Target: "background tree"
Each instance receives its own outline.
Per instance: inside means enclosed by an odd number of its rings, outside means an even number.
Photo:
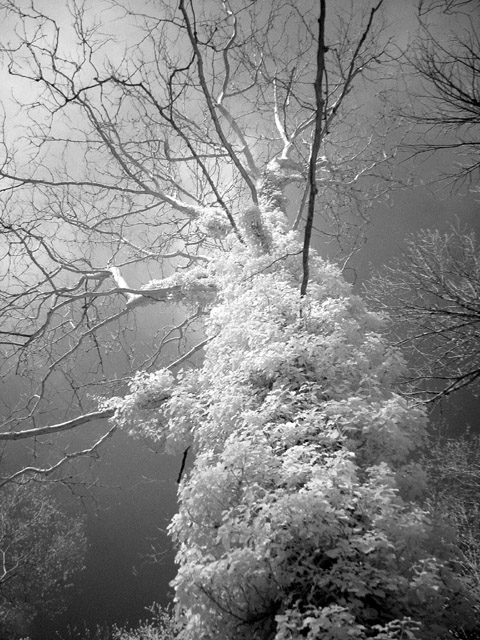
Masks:
[[[374,276],[369,284],[371,296],[381,310],[390,310],[393,320],[392,327],[397,340],[408,350],[413,370],[409,380],[421,393],[426,392],[431,398],[444,397],[466,385],[476,394],[478,387],[478,302],[479,280],[478,243],[473,232],[452,226],[447,232],[423,231],[408,240],[402,254]],[[479,166],[478,128],[480,113],[480,43],[478,37],[477,21],[480,17],[478,3],[467,0],[421,0],[418,4],[419,31],[406,54],[413,76],[406,70],[406,77],[411,83],[409,108],[398,105],[399,111],[414,124],[412,132],[417,141],[409,146],[417,154],[431,154],[448,150],[455,151],[457,162],[449,161],[448,168],[440,162],[447,183],[454,192],[462,188],[476,192]],[[436,168],[434,182],[441,171]]]
[[[465,577],[468,587],[475,596],[477,607],[480,602],[480,514],[478,497],[480,493],[480,436],[468,433],[456,438],[444,439],[438,438],[433,441],[424,463],[430,478],[431,503],[434,510],[439,513],[448,514],[448,519],[456,533],[462,550],[461,571]]]
[[[480,121],[480,42],[478,32],[478,23],[480,16],[478,3],[470,0],[420,0],[419,5],[419,31],[406,56],[413,73],[409,80],[408,105],[401,110],[402,115],[415,124],[412,132],[416,139],[407,145],[415,155],[425,156],[430,154],[455,151],[457,161],[444,163],[442,182],[459,191],[477,191],[480,165],[480,139],[478,134]]]
[[[448,406],[455,402],[458,390],[464,390],[463,401],[471,394],[476,398],[479,391],[480,269],[478,244],[474,233],[467,233],[455,226],[445,233],[437,231],[424,231],[410,238],[402,255],[374,275],[369,285],[369,295],[377,307],[391,316],[390,330],[409,358],[410,367],[404,381],[408,390],[418,397],[426,397],[435,409],[437,401],[453,398]],[[479,497],[478,468],[480,461],[478,434],[469,432],[468,425],[455,422],[450,429],[450,435],[455,429],[455,437],[446,438],[437,412],[432,412],[429,448],[423,462],[430,478],[430,502],[434,511],[447,518],[456,534],[463,555],[459,567],[478,603],[479,549],[477,542],[479,535],[478,501]]]
[[[479,453],[476,438],[468,430],[468,425],[455,420],[451,427],[457,437],[447,440],[438,425],[438,406],[452,407],[478,395],[479,280],[478,243],[474,234],[457,226],[443,233],[437,230],[424,231],[410,238],[400,256],[378,271],[368,286],[370,295],[379,308],[391,315],[390,330],[408,357],[411,367],[404,381],[411,392],[430,401],[442,400],[442,405],[433,404],[429,451],[424,461],[431,483],[430,501],[436,511],[447,517],[460,544],[463,555],[459,566],[473,593],[478,594],[478,516],[475,508],[479,495],[475,474]],[[479,106],[480,50],[477,25],[480,17],[478,3],[467,0],[422,0],[419,4],[419,34],[412,42],[406,55],[414,75],[410,76],[408,104],[399,110],[413,124],[412,133],[415,138],[407,137],[407,147],[414,156],[423,160],[430,156],[438,160],[431,182],[438,188],[439,183],[454,193],[475,193],[478,189],[479,151]],[[467,392],[457,396],[458,389]]]
[[[66,595],[66,590],[73,574],[81,569],[86,548],[86,539],[84,533],[84,521],[66,514],[60,509],[47,484],[31,482],[11,483],[0,492],[0,637],[13,639],[26,636],[32,630],[32,623],[37,615],[47,618],[61,611]]]
[[[112,640],[142,640],[147,637],[150,640],[175,640],[178,630],[174,617],[171,611],[165,610],[157,605],[154,605],[148,609],[153,616],[151,622],[146,623],[142,623],[137,627],[133,629],[119,628],[114,629],[112,635]]]
[[[480,271],[479,248],[474,233],[465,233],[454,227],[445,233],[434,231],[423,231],[409,239],[402,254],[374,276],[369,284],[369,295],[378,308],[391,314],[392,318],[391,327],[397,341],[409,355],[411,366],[406,380],[415,393],[425,394],[432,399],[446,396],[464,387],[478,395],[480,375],[479,343],[480,335]]]

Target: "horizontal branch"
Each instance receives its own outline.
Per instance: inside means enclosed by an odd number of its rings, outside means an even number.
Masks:
[[[97,420],[111,418],[114,414],[116,409],[111,408],[100,411],[92,412],[62,423],[15,432],[0,433],[0,441],[13,441],[46,435],[66,431],[87,423]]]
[[[71,453],[65,453],[62,458],[55,463],[48,467],[38,467],[28,466],[21,469],[0,481],[0,489],[4,486],[26,475],[34,475],[38,476],[42,475],[46,477],[57,471],[67,463],[77,458],[95,454],[98,448],[109,438],[115,433],[117,427],[113,426],[92,445],[91,447]]]
[[[4,188],[0,188],[0,193],[5,192],[28,185],[35,186],[43,186],[55,188],[60,187],[90,187],[107,191],[111,191],[136,195],[147,195],[156,198],[161,202],[169,205],[174,209],[195,218],[201,213],[202,207],[184,202],[157,189],[153,189],[143,182],[136,180],[138,188],[131,188],[131,187],[85,180],[51,180],[28,177],[24,177],[10,174],[3,170],[0,170],[0,177],[10,180],[15,183]]]

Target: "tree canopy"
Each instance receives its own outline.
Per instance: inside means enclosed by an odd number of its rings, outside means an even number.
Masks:
[[[16,394],[4,393],[6,420],[0,432],[1,443],[28,438],[51,443],[50,436],[109,416],[96,410],[95,397],[118,394],[136,370],[153,371],[167,361],[173,369],[202,349],[202,303],[195,297],[214,250],[228,250],[232,242],[265,244],[269,233],[258,216],[261,207],[275,221],[278,208],[289,218],[281,224],[306,231],[303,249],[304,290],[308,281],[308,252],[313,228],[336,242],[345,257],[360,240],[371,200],[387,188],[380,180],[371,181],[388,155],[383,152],[388,126],[373,126],[351,92],[359,79],[373,77],[388,54],[389,41],[378,29],[380,1],[364,11],[327,12],[324,2],[321,25],[316,1],[267,6],[263,3],[203,3],[199,8],[187,2],[106,3],[101,14],[82,3],[71,4],[71,16],[44,12],[34,3],[2,2],[3,16],[13,35],[2,49],[16,88],[28,91],[19,118],[4,121],[0,175],[2,199],[2,260],[0,304],[3,379],[16,382]],[[94,453],[110,433],[105,432],[77,452],[49,446],[44,459],[26,473],[57,473],[84,451]],[[49,417],[52,404],[57,407],[64,419]],[[187,312],[170,311],[177,301]],[[160,308],[163,319],[151,330]],[[323,41],[326,27],[329,31],[328,47]]]

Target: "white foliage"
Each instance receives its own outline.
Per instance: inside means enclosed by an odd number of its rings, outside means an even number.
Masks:
[[[119,419],[163,441],[171,452],[191,444],[196,456],[192,472],[182,480],[179,491],[180,507],[169,528],[178,548],[178,573],[174,581],[181,640],[213,640],[372,637],[394,640],[404,627],[413,639],[422,620],[422,640],[433,640],[427,625],[442,622],[449,591],[442,577],[449,571],[443,562],[432,557],[429,515],[406,500],[417,480],[424,482],[421,469],[410,461],[411,454],[425,442],[426,420],[424,408],[396,394],[394,384],[406,365],[398,351],[387,344],[379,332],[381,319],[367,309],[335,267],[313,256],[308,297],[300,299],[301,262],[296,241],[272,230],[269,254],[237,246],[219,258],[204,279],[217,294],[205,327],[209,341],[203,365],[197,372],[181,373],[175,383],[164,371],[151,378],[140,376],[118,412]],[[202,278],[196,277],[191,289],[195,296]]]
[[[133,435],[145,434],[152,437],[165,439],[163,425],[167,422],[161,409],[165,402],[171,395],[175,384],[175,379],[171,372],[164,368],[154,373],[138,372],[129,383],[129,393],[122,398],[113,398],[104,403],[105,408],[111,407],[116,409],[114,419],[118,426],[129,431]]]
[[[204,207],[201,212],[197,220],[197,224],[202,231],[210,237],[220,239],[226,237],[232,230],[231,224],[225,212],[217,207]]]
[[[266,232],[266,229],[262,217],[262,213],[257,205],[252,205],[242,212],[240,220],[240,227],[250,245],[254,248],[261,254],[269,253],[271,242]]]
[[[141,290],[145,292],[143,296],[147,302],[150,298],[152,301],[163,300],[167,302],[181,302],[190,306],[199,307],[203,308],[209,305],[215,300],[217,291],[216,283],[214,275],[207,269],[202,267],[193,267],[187,270],[179,270],[172,275],[161,280],[153,280],[147,283]]]

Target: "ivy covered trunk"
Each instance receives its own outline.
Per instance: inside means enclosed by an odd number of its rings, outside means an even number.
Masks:
[[[209,341],[201,368],[138,376],[128,397],[117,403],[117,422],[164,441],[167,451],[194,450],[193,468],[183,477],[179,490],[180,508],[169,529],[178,549],[178,574],[174,581],[181,640],[269,640],[369,638],[438,640],[468,622],[469,602],[441,558],[452,558],[452,547],[414,500],[420,497],[426,480],[414,454],[426,441],[426,416],[422,407],[395,392],[394,383],[404,366],[401,354],[381,337],[381,318],[369,311],[335,267],[315,255],[311,256],[308,295],[301,297],[301,246],[293,233],[284,231],[281,194],[288,176],[270,171],[261,184],[268,186],[258,208],[250,208],[242,218],[246,245],[233,241],[229,251],[217,255],[202,276],[202,288],[187,284],[198,305],[202,290],[209,311],[205,329]]]

